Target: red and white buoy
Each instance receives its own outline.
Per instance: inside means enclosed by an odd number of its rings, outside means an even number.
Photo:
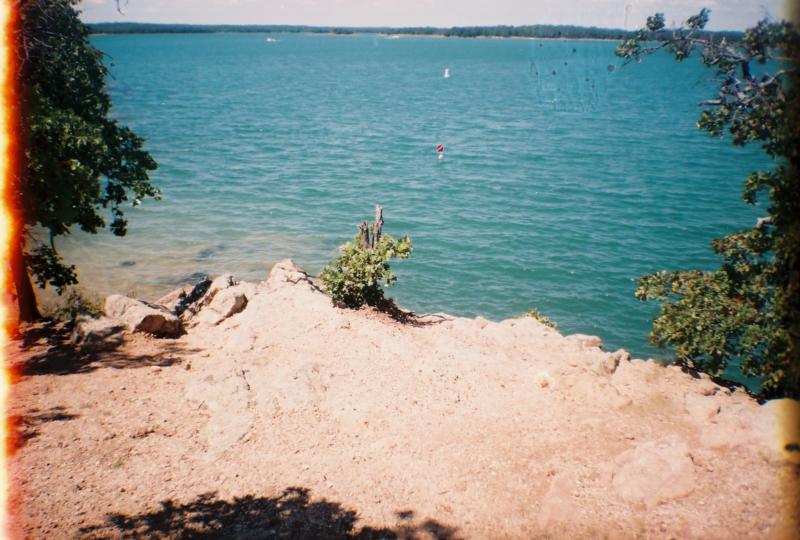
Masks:
[[[443,159],[444,151],[444,146],[443,144],[439,144],[436,148],[438,155],[438,159]]]

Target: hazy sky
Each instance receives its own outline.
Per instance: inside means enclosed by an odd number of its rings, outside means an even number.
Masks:
[[[115,0],[83,0],[81,7],[85,22],[111,21],[254,24],[298,24],[328,26],[450,26],[512,24],[569,24],[630,29],[641,25],[646,16],[658,11],[665,13],[668,23],[679,23],[702,7],[708,7],[712,11],[709,29],[743,29],[765,16],[776,18],[783,16],[782,0],[392,0],[121,0],[123,14],[117,12]]]

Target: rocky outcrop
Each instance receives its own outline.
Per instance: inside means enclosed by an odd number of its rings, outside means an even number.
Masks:
[[[206,278],[192,286],[188,286],[175,290],[158,300],[157,303],[180,318],[184,325],[191,327],[202,325],[216,325],[245,309],[249,300],[257,293],[259,286],[253,283],[241,282],[231,274],[224,274],[213,280]]]
[[[162,307],[153,305],[120,295],[112,295],[106,298],[105,307],[105,312],[108,317],[125,325],[130,331],[150,334],[161,337],[177,337],[183,333],[183,326],[179,318]]]
[[[201,300],[207,293],[212,283],[210,279],[206,277],[192,286],[186,286],[171,292],[163,297],[156,301],[156,304],[162,306],[177,316],[181,316],[186,310]]]
[[[316,289],[309,275],[291,259],[283,259],[275,264],[270,271],[266,284],[269,289],[277,289],[287,285],[302,285],[309,286]]]
[[[216,325],[228,318],[244,310],[247,305],[248,299],[246,292],[242,286],[236,286],[217,291],[207,305],[206,304],[191,323],[199,325],[203,324]]]
[[[163,298],[164,309],[120,297],[122,316],[131,310],[182,315],[187,332],[176,343],[129,335],[111,355],[93,357],[99,364],[69,377],[23,377],[19,413],[61,405],[81,413],[72,421],[42,423],[42,436],[31,439],[18,455],[29,456],[29,492],[39,494],[37,511],[53,522],[70,518],[88,499],[96,510],[87,523],[103,519],[104,511],[135,490],[136,501],[192,498],[218,488],[233,496],[266,492],[265,486],[303,485],[322,498],[351,501],[367,524],[395,523],[398,509],[409,509],[459,525],[458,538],[779,538],[781,497],[778,474],[793,473],[800,458],[800,433],[786,426],[800,415],[798,403],[786,399],[761,405],[743,390],[723,388],[706,376],[650,360],[631,359],[626,351],[606,352],[592,336],[564,336],[530,317],[497,321],[440,314],[399,319],[373,309],[337,309],[306,272],[287,259],[275,265],[265,283],[244,283],[229,275],[177,290]],[[77,341],[112,331],[119,319],[109,319],[76,330]],[[26,347],[19,353],[34,366],[49,354],[46,340],[36,352]],[[62,440],[72,446],[47,456],[53,466],[42,467],[42,456]],[[102,407],[86,407],[86,395],[107,395]],[[102,369],[103,362],[114,367],[152,365],[154,369]],[[53,489],[70,504],[52,506]],[[117,467],[121,447],[131,461]],[[96,488],[75,490],[78,480]],[[120,434],[133,433],[120,447]],[[68,475],[49,474],[72,467]]]
[[[565,339],[579,347],[584,349],[597,348],[602,349],[603,345],[601,337],[581,334],[573,334],[565,337]]]

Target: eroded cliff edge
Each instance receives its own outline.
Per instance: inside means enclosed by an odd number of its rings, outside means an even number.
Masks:
[[[541,535],[618,537],[771,538],[787,532],[781,515],[792,510],[791,479],[798,475],[797,435],[777,428],[781,418],[797,412],[797,403],[786,400],[760,405],[743,391],[730,391],[708,379],[650,361],[632,360],[624,351],[606,352],[590,336],[564,336],[529,317],[496,322],[437,314],[398,320],[382,312],[337,310],[303,270],[286,260],[277,264],[263,283],[241,283],[225,275],[199,291],[189,287],[162,298],[163,309],[116,297],[106,309],[115,318],[85,325],[62,343],[46,332],[12,344],[18,374],[11,405],[22,442],[10,462],[16,486],[14,526],[24,535],[49,537],[150,535],[179,536],[199,524],[227,537],[255,538],[295,527],[278,510],[289,486],[307,490],[306,508],[325,498],[354,513],[351,522],[319,517],[317,507],[297,523],[328,538],[364,537],[527,538]],[[271,502],[274,512],[231,511],[245,496]],[[188,518],[220,503],[230,510],[214,524]],[[167,311],[172,313],[166,327],[151,317]],[[156,339],[145,332],[177,336]]]

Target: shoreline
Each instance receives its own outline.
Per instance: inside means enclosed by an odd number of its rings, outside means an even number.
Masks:
[[[294,35],[340,37],[357,37],[380,36],[386,39],[397,39],[420,38],[467,40],[469,39],[501,41],[505,40],[518,41],[526,40],[535,41],[579,41],[602,42],[619,42],[625,38],[575,37],[545,37],[523,36],[450,36],[442,34],[414,34],[370,32],[358,32],[346,33],[305,31],[301,32],[273,32],[223,31],[207,32],[203,31],[189,32],[151,32],[145,31],[133,32],[103,32],[91,33],[90,36],[111,36],[134,35],[142,36],[153,35],[161,36],[176,35],[257,35],[261,36],[280,35]]]

